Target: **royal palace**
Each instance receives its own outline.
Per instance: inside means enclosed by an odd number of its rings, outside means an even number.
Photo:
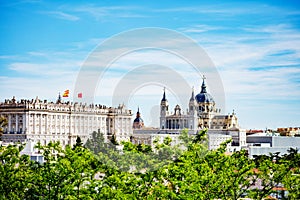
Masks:
[[[2,143],[31,141],[46,144],[52,141],[58,141],[64,146],[68,144],[72,146],[79,136],[84,143],[93,131],[99,130],[106,136],[116,135],[117,140],[128,140],[129,136],[132,132],[132,117],[131,110],[126,109],[124,105],[120,105],[117,107],[107,107],[103,105],[91,104],[89,105],[82,103],[63,102],[60,95],[59,96],[56,102],[49,102],[46,100],[42,101],[37,96],[35,99],[29,100],[22,99],[18,101],[14,98],[5,100],[3,103],[0,103],[0,115],[4,116],[8,121],[8,125],[4,128],[4,132],[2,136]]]

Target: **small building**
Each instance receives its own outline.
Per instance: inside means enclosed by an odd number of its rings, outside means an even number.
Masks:
[[[300,137],[300,127],[287,127],[285,128],[277,128],[277,132],[282,136],[296,136]]]
[[[217,134],[208,134],[208,149],[211,150],[215,150],[219,148],[221,144],[227,141],[228,140],[232,139],[233,138],[229,135]],[[227,150],[229,151],[231,147],[231,143],[230,142],[227,146]]]
[[[276,136],[269,136],[253,135],[249,135],[251,136],[247,136],[247,147],[250,159],[251,157],[252,159],[254,155],[268,155],[271,153],[280,153],[280,155],[286,154],[290,148],[299,149],[300,149],[300,137],[296,137]]]
[[[35,148],[36,143],[32,141],[28,140],[25,145],[24,149],[19,153],[22,155],[28,155],[30,156],[30,160],[36,161],[40,163],[43,163],[44,162],[44,158],[42,154]]]

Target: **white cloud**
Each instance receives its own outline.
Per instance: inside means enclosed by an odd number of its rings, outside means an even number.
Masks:
[[[24,55],[19,55],[7,58],[5,63],[3,63],[4,67],[2,70],[5,70],[0,78],[0,89],[2,97],[7,98],[14,96],[18,96],[18,98],[33,98],[37,95],[43,98],[54,100],[57,98],[58,92],[62,92],[66,89],[70,89],[72,91],[75,83],[78,71],[82,61],[80,58],[80,53],[70,52],[59,52],[42,51],[38,52],[29,52]],[[13,58],[17,56],[17,59]],[[3,74],[9,74],[9,76]]]
[[[300,84],[294,81],[300,74],[299,68],[300,48],[300,32],[289,24],[274,24],[270,21],[270,25],[230,27],[202,24],[183,27],[178,30],[191,35],[208,53],[218,68],[223,80],[228,103],[228,109],[237,108],[245,113],[239,118],[250,119],[245,123],[260,124],[256,121],[245,115],[256,110],[259,114],[263,111],[256,109],[272,109],[272,115],[278,114],[285,108],[287,113],[293,115],[292,108],[283,106],[277,111],[273,106],[280,106],[280,101],[295,100],[300,99]],[[105,38],[95,38],[87,41],[73,43],[74,48],[71,53],[65,52],[28,52],[29,58],[22,58],[18,56],[18,61],[13,57],[2,55],[0,59],[13,60],[9,65],[11,71],[20,73],[24,78],[10,77],[0,77],[2,95],[9,96],[17,94],[31,98],[32,93],[44,96],[57,96],[57,91],[62,91],[67,88],[71,90],[75,83],[78,70],[88,54],[86,49],[91,49]],[[96,96],[103,98],[111,95],[124,75],[139,66],[154,63],[169,66],[181,75],[191,86],[195,85],[197,93],[199,89],[200,81],[191,67],[182,58],[166,52],[152,51],[138,51],[121,57],[113,63],[100,81]],[[136,7],[103,7],[88,5],[72,8],[64,7],[65,12],[58,11],[45,13],[63,19],[77,21],[79,17],[67,13],[75,13],[80,16],[87,14],[98,20],[106,20],[110,17],[145,17],[135,12]],[[256,10],[252,8],[249,12],[248,8],[236,9],[221,9],[214,7],[208,9],[189,7],[160,10],[160,11],[171,12],[180,11],[185,12],[190,11],[199,13],[224,14],[229,15],[262,12],[263,5]],[[157,90],[157,86],[152,88],[146,87],[138,91],[138,95],[161,95],[161,90]],[[158,41],[168,47],[172,47],[176,41],[172,40]],[[107,55],[114,54],[121,49],[106,50]],[[89,65],[104,67],[96,60]],[[230,31],[231,27],[233,30],[232,34],[222,34],[223,30]],[[271,110],[266,111],[261,117],[270,116]],[[271,55],[287,51],[291,53],[274,56]],[[149,104],[150,98],[144,98],[142,103]],[[189,54],[197,54],[193,49],[189,49]],[[136,79],[142,79],[144,76],[137,76]],[[255,119],[255,114],[250,116]],[[180,41],[176,42],[180,45]]]
[[[244,128],[271,127],[285,126],[288,124],[292,126],[297,124],[295,119],[299,118],[299,103],[295,103],[300,99],[300,85],[299,81],[300,73],[300,31],[290,24],[273,24],[270,21],[270,25],[263,25],[239,27],[238,30],[232,29],[232,34],[228,35],[224,34],[220,31],[206,33],[200,27],[192,32],[186,32],[199,42],[199,45],[203,46],[217,67],[219,71],[223,81],[226,96],[227,112],[231,112],[234,107],[238,114],[241,124]],[[189,26],[180,30],[187,30],[196,26]]]
[[[211,31],[217,30],[224,29],[224,27],[217,26],[213,26],[204,24],[199,24],[201,25],[195,25],[187,28],[183,28],[179,29],[181,31],[185,33],[199,33]]]
[[[24,77],[34,75],[34,76],[49,77],[61,76],[71,74],[77,72],[82,62],[79,57],[83,57],[80,53],[66,52],[57,52],[41,51],[39,52],[29,52],[25,55],[18,56],[18,60],[14,59],[9,59],[6,65],[7,69],[15,73],[23,74]]]
[[[70,64],[72,63],[42,63],[44,64],[36,63],[24,63],[19,62],[15,63],[11,63],[9,69],[22,74],[30,75],[49,76],[47,77],[54,76],[62,76],[75,73],[73,71],[77,71],[78,67],[75,67]]]
[[[66,9],[70,9],[75,12],[80,13],[86,13],[90,15],[96,19],[97,20],[105,21],[108,20],[108,17],[121,18],[141,18],[146,17],[146,16],[142,14],[138,14],[136,11],[141,9],[139,7],[127,6],[97,6],[90,4],[88,5],[83,5],[75,7],[70,8],[66,8]]]
[[[74,15],[69,14],[61,11],[42,11],[44,12],[39,12],[45,14],[46,14],[50,16],[53,16],[60,19],[71,21],[78,21],[80,18]]]
[[[33,77],[29,78],[21,77],[9,77],[1,76],[0,79],[1,84],[0,85],[0,89],[2,94],[1,97],[6,99],[14,96],[18,99],[24,98],[26,99],[30,99],[34,98],[38,95],[41,99],[45,99],[55,101],[57,98],[59,91],[61,94],[64,90],[69,89],[72,91],[74,83],[73,76],[61,76],[54,78],[45,78]],[[1,99],[2,102],[5,99]]]
[[[215,20],[216,19],[220,16],[225,17],[237,17],[237,15],[258,14],[263,14],[265,15],[269,13],[280,13],[282,14],[283,9],[279,9],[276,7],[270,5],[264,4],[254,3],[248,2],[234,3],[236,4],[229,3],[225,3],[221,2],[223,3],[208,4],[204,4],[195,6],[178,7],[157,9],[152,10],[155,12],[168,12],[181,13],[179,12],[186,13],[191,13],[202,14],[206,16],[209,15],[213,15],[213,19]],[[297,11],[295,12],[288,12],[291,14],[296,13],[297,15]]]

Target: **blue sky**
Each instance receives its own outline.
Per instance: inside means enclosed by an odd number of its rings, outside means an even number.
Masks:
[[[2,101],[13,96],[31,99],[38,95],[41,99],[55,100],[58,93],[68,89],[72,93],[78,72],[89,55],[102,41],[120,32],[136,28],[151,27],[158,27],[172,29],[184,34],[196,41],[207,53],[214,63],[221,77],[226,97],[226,107],[223,113],[229,113],[234,109],[239,118],[240,125],[244,128],[271,128],[291,126],[300,126],[300,4],[296,1],[191,1],[75,1],[54,1],[25,0],[21,1],[0,1],[0,97]],[[176,71],[183,74],[188,83],[194,87],[197,94],[200,90],[200,80],[191,73],[187,73],[182,61],[173,58],[163,52],[150,51],[136,53],[116,61],[100,82],[106,87],[98,88],[95,100],[99,103],[110,105],[113,92],[117,84],[128,71],[128,66],[136,66],[141,64],[141,60],[148,64],[154,56],[167,65],[177,66]],[[142,87],[134,94],[127,106],[134,111],[139,105],[146,125],[156,126],[152,116],[156,111],[161,98],[162,88],[156,85]],[[179,102],[169,94],[171,110]],[[187,105],[180,105],[185,109]]]

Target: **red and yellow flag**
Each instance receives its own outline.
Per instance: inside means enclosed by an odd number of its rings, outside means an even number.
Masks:
[[[65,90],[63,94],[63,97],[69,97],[69,90]]]

